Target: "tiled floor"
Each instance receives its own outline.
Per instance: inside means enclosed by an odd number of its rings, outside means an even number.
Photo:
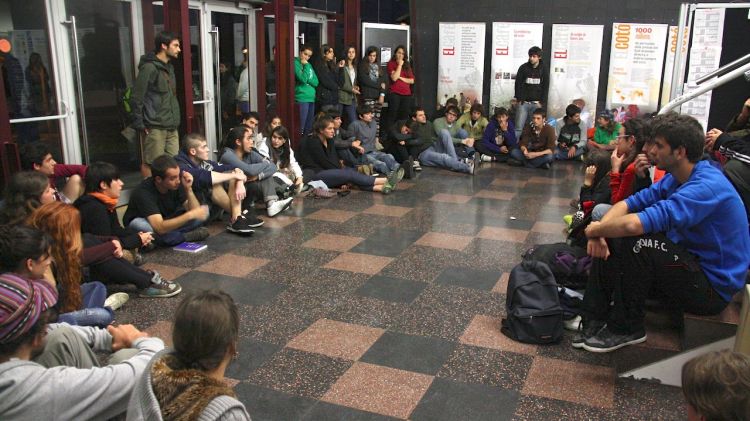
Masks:
[[[562,217],[580,185],[580,164],[559,163],[549,172],[485,163],[473,177],[428,168],[389,196],[360,192],[330,199],[299,198],[285,215],[267,222],[253,237],[245,238],[222,232],[207,239],[208,250],[193,256],[162,249],[147,255],[147,266],[181,283],[186,291],[207,288],[223,288],[235,298],[242,314],[240,355],[226,373],[254,420],[410,420],[685,419],[680,389],[617,378],[617,373],[674,354],[679,348],[676,331],[656,325],[649,328],[649,343],[598,356],[570,347],[570,332],[558,345],[538,346],[514,342],[499,332],[509,273],[525,250],[535,244],[562,241]],[[133,297],[116,316],[119,323],[133,323],[157,335],[169,335],[169,320],[179,299],[150,300]]]

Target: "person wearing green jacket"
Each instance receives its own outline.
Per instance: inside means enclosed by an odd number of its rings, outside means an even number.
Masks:
[[[139,72],[133,88],[130,100],[133,120],[132,127],[146,136],[143,146],[143,160],[140,173],[145,177],[151,176],[150,165],[155,158],[164,154],[174,157],[179,151],[179,141],[178,130],[180,123],[180,110],[176,92],[176,80],[173,66],[169,61],[178,58],[180,51],[180,42],[176,35],[170,32],[162,31],[155,37],[155,50],[143,56],[139,64]]]
[[[470,138],[477,140],[482,139],[485,129],[488,125],[488,119],[483,114],[482,104],[475,103],[471,107],[469,112],[461,115],[457,122],[458,127],[465,130]]]
[[[299,108],[300,120],[300,133],[302,138],[311,133],[313,120],[315,112],[315,108],[316,88],[319,82],[316,74],[309,60],[312,55],[312,48],[304,44],[300,49],[300,56],[295,59],[295,102]]]

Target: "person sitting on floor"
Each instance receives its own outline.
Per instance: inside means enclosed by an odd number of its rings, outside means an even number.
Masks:
[[[342,127],[342,119],[341,114],[338,110],[330,109],[323,115],[333,120],[335,133],[334,138],[334,143],[337,153],[345,166],[353,168],[369,176],[372,172],[370,164],[365,156],[365,150],[361,143],[361,141],[352,137],[349,131]]]
[[[124,258],[130,262],[139,265],[143,262],[139,249],[152,247],[153,235],[149,232],[137,232],[123,227],[119,221],[116,210],[117,204],[124,184],[121,179],[118,169],[112,164],[100,161],[89,164],[85,180],[86,192],[73,204],[80,211],[81,225],[81,231],[85,234],[108,237],[116,237],[120,243],[123,249]]]
[[[381,192],[387,194],[394,190],[399,180],[397,172],[393,172],[387,177],[376,177],[362,174],[351,168],[343,167],[336,152],[333,142],[334,134],[334,125],[333,120],[327,117],[322,117],[315,122],[312,135],[304,139],[300,147],[299,161],[302,167],[305,180],[314,181],[322,181],[328,188],[333,188],[351,184],[358,186],[361,190]]]
[[[404,170],[405,177],[410,180],[414,175],[414,160],[422,150],[422,143],[411,130],[411,120],[398,120],[388,131],[387,139],[384,141],[385,150],[392,155]]]
[[[277,187],[283,187],[283,182],[278,180],[273,176],[279,170],[274,163],[264,158],[254,150],[253,130],[244,125],[233,128],[227,135],[224,142],[224,150],[219,161],[223,164],[237,168],[243,171],[247,177],[246,187],[247,191],[246,204],[242,207],[249,208],[254,206],[254,201],[258,199],[262,200],[266,203],[268,216],[273,217],[291,206],[293,198],[280,199]]]
[[[86,172],[86,165],[58,164],[53,157],[51,149],[44,143],[39,141],[27,144],[22,147],[20,152],[21,166],[24,170],[30,170],[37,171],[45,175],[49,180],[49,184],[53,187],[55,194],[55,200],[71,203],[83,194],[84,190],[83,180]],[[62,191],[57,189],[59,183],[64,185]]]
[[[174,246],[186,241],[190,242],[201,241],[207,238],[209,234],[208,229],[202,226],[209,216],[208,206],[200,204],[192,188],[194,179],[189,172],[181,172],[178,163],[173,157],[166,155],[155,158],[151,165],[152,176],[143,180],[132,192],[127,209],[123,218],[123,223],[129,228],[138,232],[153,232],[156,245],[169,247]]]
[[[714,128],[707,133],[705,146],[706,150],[719,153],[723,156],[727,158],[723,165],[723,171],[725,175],[731,182],[739,194],[745,207],[748,218],[750,221],[750,134],[743,137],[735,137],[731,135]]]
[[[193,176],[193,191],[201,204],[214,205],[221,211],[227,211],[230,215],[229,221],[226,227],[227,231],[240,234],[254,234],[253,228],[261,226],[264,222],[256,217],[254,208],[250,207],[243,210],[241,206],[246,195],[245,184],[247,177],[241,169],[228,165],[222,165],[209,159],[209,150],[205,136],[195,133],[185,136],[180,152],[175,158],[179,165],[181,170],[188,172]]]
[[[480,160],[484,162],[505,162],[509,159],[511,150],[518,148],[518,142],[515,133],[515,128],[513,123],[509,118],[509,114],[506,108],[502,107],[497,107],[491,122],[489,122],[482,136],[481,141],[475,144],[476,149],[480,154]]]
[[[485,130],[489,123],[487,118],[483,114],[483,108],[481,104],[477,103],[471,105],[470,111],[462,114],[459,118],[456,123],[460,129],[462,129],[467,132],[469,138],[475,139],[475,145],[483,136]]]
[[[373,120],[373,111],[371,107],[362,105],[357,108],[358,121],[351,123],[348,128],[351,141],[359,140],[365,152],[364,155],[369,163],[374,166],[375,171],[383,175],[389,175],[393,172],[400,172],[399,181],[403,175],[404,170],[400,168],[400,165],[391,154],[377,150],[376,143],[378,130],[377,125]]]
[[[609,111],[605,110],[600,112],[596,120],[596,126],[593,138],[588,140],[587,145],[589,151],[600,149],[608,150],[610,151],[615,149],[619,137],[624,134],[622,125],[614,120],[614,116]]]
[[[294,151],[291,147],[291,142],[288,131],[284,126],[278,126],[271,131],[270,135],[270,152],[271,160],[277,167],[279,171],[275,174],[275,178],[283,176],[283,180],[287,185],[294,186],[296,194],[301,191],[303,184],[303,173],[301,168],[295,157]]]
[[[468,158],[473,157],[475,151],[474,147],[475,139],[469,136],[467,132],[458,125],[457,120],[459,116],[459,111],[457,107],[447,106],[443,117],[438,118],[433,121],[433,125],[437,136],[440,137],[441,130],[446,130],[453,144],[456,155],[462,158]]]
[[[159,338],[151,338],[131,325],[109,326],[105,329],[78,327],[65,324],[47,324],[53,317],[58,295],[54,287],[46,282],[38,280],[51,260],[39,235],[27,232],[10,234],[7,228],[0,228],[0,244],[14,250],[13,254],[0,253],[3,270],[14,265],[23,273],[4,273],[0,275],[0,294],[3,304],[0,308],[0,400],[0,418],[7,421],[41,419],[109,419],[124,413],[137,380],[154,354],[165,347]],[[101,368],[96,353],[112,353],[109,365]],[[19,248],[28,251],[21,254]]]
[[[693,358],[682,366],[682,389],[687,405],[687,421],[722,420],[747,420],[750,412],[750,356],[728,350],[709,352]]]
[[[707,161],[701,161],[704,143],[703,128],[694,118],[686,115],[667,114],[658,116],[652,121],[653,145],[649,151],[657,166],[668,173],[662,180],[614,205],[600,222],[592,222],[586,229],[588,252],[594,259],[583,302],[583,331],[573,339],[573,346],[595,352],[607,352],[646,341],[644,326],[644,302],[651,291],[663,294],[669,306],[695,314],[710,315],[720,313],[744,285],[750,257],[750,238],[747,218],[738,194],[721,172]]]
[[[128,408],[127,420],[137,420],[156,421],[178,419],[213,420],[250,420],[250,416],[232,389],[224,381],[225,372],[230,363],[238,356],[240,316],[231,296],[220,290],[196,292],[185,297],[175,311],[172,333],[173,350],[157,353],[138,380],[132,394]]]
[[[522,129],[522,133],[519,148],[511,150],[511,159],[509,163],[515,165],[523,165],[529,168],[541,168],[550,169],[551,165],[554,160],[554,151],[556,139],[554,129],[545,122],[546,115],[543,109],[538,108],[532,112],[531,123],[527,125]]]
[[[5,190],[5,199],[2,207],[0,210],[0,224],[20,224],[24,222],[33,211],[41,205],[55,201],[54,194],[54,190],[50,184],[48,178],[39,172],[33,171],[23,171],[13,174]]]
[[[241,120],[241,124],[245,125],[252,130],[253,142],[253,147],[257,153],[261,155],[264,159],[269,159],[269,149],[267,143],[264,138],[260,128],[260,118],[258,112],[248,112],[242,114]]]
[[[563,125],[557,134],[557,146],[555,149],[555,159],[560,160],[564,160],[575,159],[582,155],[586,152],[586,134],[581,131],[581,109],[573,104],[566,106],[566,114],[563,118]]]
[[[425,166],[443,168],[453,171],[474,174],[475,163],[473,159],[463,159],[459,158],[455,149],[453,141],[448,130],[437,131],[432,123],[427,120],[424,108],[418,108],[413,111],[412,115],[411,132],[414,133],[421,144],[418,159],[419,163]],[[456,109],[449,107],[449,111]]]

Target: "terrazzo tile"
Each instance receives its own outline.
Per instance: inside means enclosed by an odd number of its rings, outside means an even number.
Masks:
[[[365,239],[358,237],[354,237],[331,234],[322,233],[302,244],[303,247],[307,247],[328,250],[343,252],[347,251],[358,244]]]
[[[510,419],[515,411],[519,396],[518,392],[479,384],[467,384],[440,378],[436,378],[418,405],[412,413],[410,419],[415,421],[424,420],[474,420],[478,421],[487,420]]]
[[[304,416],[303,420],[308,421],[330,420],[333,421],[395,421],[400,419],[355,409],[320,401]]]
[[[169,280],[173,280],[179,277],[190,270],[186,268],[174,266],[155,263],[151,262],[146,262],[141,268],[145,270],[150,270],[159,272],[161,276],[165,279]]]
[[[274,354],[282,348],[280,346],[248,338],[241,338],[238,345],[238,355],[228,366],[226,372],[227,377],[235,378],[243,381],[248,379],[251,373],[264,363]]]
[[[356,293],[361,296],[379,299],[380,300],[395,302],[410,303],[427,287],[426,283],[383,276],[372,276],[363,286],[358,289]]]
[[[570,201],[571,203],[571,198],[569,197],[550,197],[547,203],[550,205],[562,207],[569,207]]]
[[[300,217],[291,215],[284,214],[282,215],[277,215],[272,218],[265,218],[263,228],[268,229],[280,229],[288,226],[295,223],[300,220]]]
[[[612,410],[607,410],[554,399],[549,399],[536,396],[530,396],[522,395],[519,401],[513,419],[520,421],[555,420],[591,420],[612,421],[626,419],[618,417]],[[647,416],[639,419],[651,419]]]
[[[268,263],[270,260],[227,254],[220,256],[215,259],[196,268],[195,270],[223,275],[237,277],[242,277]]]
[[[565,228],[565,224],[561,221],[556,223],[554,222],[549,222],[539,221],[535,223],[531,230],[532,231],[537,233],[558,234]]]
[[[558,184],[562,183],[563,180],[560,178],[555,178],[548,176],[531,176],[527,181],[527,183],[534,184]]]
[[[392,217],[402,217],[413,209],[410,207],[376,204],[371,207],[366,209],[361,213],[378,215]]]
[[[454,259],[456,251],[443,249],[413,245],[402,252],[400,256],[382,270],[381,274],[387,276],[423,282],[431,282],[445,267],[449,266]]]
[[[477,237],[492,240],[504,241],[519,242],[524,242],[528,235],[528,231],[506,228],[485,226],[477,235]]]
[[[310,326],[303,332],[288,343],[286,347],[308,352],[322,354],[334,358],[350,360],[358,360],[383,334],[384,330],[365,326],[357,325],[326,319],[320,319]]]
[[[356,212],[347,211],[332,209],[321,209],[307,216],[306,218],[326,221],[342,223],[347,221],[353,217],[358,213]]]
[[[615,386],[615,405],[619,419],[654,419],[672,421],[683,420],[687,418],[685,401],[681,388],[622,378],[617,378]]]
[[[499,178],[495,178],[490,185],[493,186],[508,186],[516,188],[521,188],[525,186],[527,182],[526,180],[519,180]]]
[[[351,249],[351,252],[388,257],[396,257],[405,249],[411,245],[422,236],[421,232],[405,229],[400,229],[389,226],[376,229],[367,239]]]
[[[508,284],[510,273],[508,272],[503,272],[500,278],[492,289],[491,291],[494,293],[505,295],[507,291]]]
[[[515,193],[506,192],[502,191],[490,190],[482,190],[475,194],[474,198],[480,198],[500,200],[511,200],[515,197]]]
[[[181,284],[184,290],[188,291],[210,289],[220,289],[232,296],[237,303],[252,305],[261,305],[267,303],[275,298],[285,287],[280,285],[263,281],[247,280],[235,277],[199,271],[195,270],[185,274],[176,280]]]
[[[172,339],[172,321],[159,321],[145,329],[143,331],[147,333],[152,337],[161,338],[167,348],[173,346]]]
[[[536,354],[537,346],[518,342],[511,339],[501,333],[500,329],[501,323],[500,319],[481,315],[476,315],[460,337],[459,342],[463,344],[523,354],[533,355]]]
[[[152,260],[163,265],[179,267],[190,269],[194,268],[215,259],[220,256],[223,252],[213,250],[208,248],[196,253],[182,252],[175,251],[171,249],[158,249],[152,252],[148,253],[148,260]]]
[[[255,235],[236,234],[224,232],[219,234],[210,236],[205,242],[211,251],[219,253],[230,253],[238,249],[251,243],[256,240]],[[256,231],[257,234],[260,231]]]
[[[359,273],[364,273],[373,275],[379,272],[393,260],[392,258],[356,253],[343,253],[325,265],[324,268],[340,270]]]
[[[315,405],[316,400],[281,392],[252,384],[248,382],[242,382],[234,388],[238,398],[245,406],[253,421],[300,420]]]
[[[455,250],[460,251],[467,247],[474,237],[447,234],[432,232],[428,232],[415,242],[416,245]]]
[[[316,399],[322,397],[334,382],[349,369],[351,362],[342,359],[332,358],[323,355],[304,352],[292,349],[286,348],[275,354],[250,375],[249,381],[253,384],[296,395]]]
[[[439,193],[431,197],[429,200],[435,202],[441,202],[452,203],[463,204],[471,200],[472,196],[455,194]]]
[[[360,361],[378,365],[431,375],[435,375],[449,356],[456,345],[452,342],[436,338],[403,334],[395,332],[384,332],[361,357]]]
[[[559,360],[537,356],[531,366],[522,393],[561,400],[606,409],[612,409],[614,405],[614,383],[616,375],[613,369],[606,367]],[[552,377],[551,373],[556,373]]]
[[[463,268],[449,267],[442,272],[435,281],[436,284],[445,285],[449,285],[482,290],[491,290],[497,284],[498,279],[501,275],[501,271],[483,271],[470,268]]]
[[[325,316],[329,318],[350,323],[386,329],[393,325],[394,321],[397,320],[406,308],[406,304],[395,302],[388,302],[377,299],[366,297],[353,296],[338,302]]]
[[[520,391],[524,384],[528,370],[531,366],[533,360],[532,356],[500,351],[492,349],[470,346],[460,344],[454,350],[452,354],[437,374],[441,378],[448,378],[458,382],[473,384],[482,384],[511,390]]]
[[[433,380],[432,376],[364,363],[356,362],[330,389],[322,398],[322,401],[398,418],[407,418],[429,387]]]

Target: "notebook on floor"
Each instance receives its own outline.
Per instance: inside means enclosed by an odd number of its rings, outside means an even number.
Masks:
[[[174,247],[173,246],[173,250],[192,253],[197,253],[206,249],[207,248],[207,244],[196,243],[192,242],[184,242]]]

